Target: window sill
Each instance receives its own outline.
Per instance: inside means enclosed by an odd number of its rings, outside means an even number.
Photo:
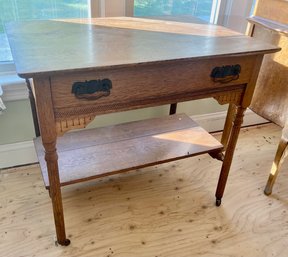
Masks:
[[[14,72],[7,72],[5,73],[1,73],[0,76],[0,85],[3,91],[3,95],[0,97],[2,98],[4,102],[21,100],[28,99],[29,94],[27,89],[25,80],[18,77],[16,73]]]

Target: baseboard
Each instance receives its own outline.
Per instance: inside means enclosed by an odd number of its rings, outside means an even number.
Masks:
[[[224,125],[227,113],[226,111],[222,111],[224,112],[219,112],[206,114],[191,116],[191,118],[207,131],[210,132],[219,131],[223,130]],[[247,126],[255,125],[265,123],[269,122],[250,110],[249,108],[245,113],[244,120],[242,126],[242,127]]]
[[[24,141],[26,142],[22,142],[10,144],[0,145],[0,169],[2,168],[6,168],[23,165],[28,165],[26,164],[38,162],[36,154],[34,147],[33,141]]]
[[[33,141],[28,141],[22,142],[12,144],[0,145],[0,169],[22,165],[26,165],[30,163],[34,163],[38,161],[34,148]],[[191,116],[196,122],[209,132],[218,131],[222,130],[223,128],[226,116],[226,111],[222,112],[207,114]],[[249,109],[245,114],[243,126],[255,125],[267,122],[266,120],[260,117],[251,111]]]
[[[14,72],[10,72],[1,74],[0,75],[1,82],[1,86],[3,90],[3,93],[2,98],[4,102],[21,100],[26,99],[28,99],[28,95],[29,95],[25,80],[18,77],[16,73]]]

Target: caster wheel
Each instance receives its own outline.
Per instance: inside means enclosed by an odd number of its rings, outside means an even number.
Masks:
[[[64,242],[58,242],[56,241],[57,244],[64,246],[66,246],[70,245],[71,241],[69,239],[65,239]]]
[[[221,199],[216,199],[216,205],[218,208],[221,204]]]

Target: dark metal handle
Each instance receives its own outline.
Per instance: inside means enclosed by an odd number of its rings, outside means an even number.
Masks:
[[[76,98],[81,99],[92,100],[96,100],[102,97],[111,95],[110,94],[110,90],[112,89],[112,84],[111,80],[107,79],[101,79],[103,80],[98,79],[100,80],[93,80],[82,82],[77,82],[73,83],[71,93],[73,93],[74,94]]]
[[[214,82],[227,83],[234,80],[237,80],[241,71],[241,66],[238,64],[234,65],[230,65],[219,67],[215,67],[212,71],[210,75],[210,76]]]

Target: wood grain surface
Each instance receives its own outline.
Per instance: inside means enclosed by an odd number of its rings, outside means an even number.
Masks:
[[[204,97],[214,97],[220,102],[231,98],[230,90],[237,90],[242,89],[235,99],[237,106],[237,110],[226,152],[216,193],[217,205],[222,198],[245,109],[250,104],[262,58],[264,54],[278,52],[279,48],[243,35],[238,34],[220,27],[203,24],[191,25],[187,26],[177,22],[155,21],[132,18],[126,19],[118,18],[101,20],[87,19],[77,23],[73,20],[69,21],[44,21],[16,23],[7,26],[7,32],[18,75],[26,78],[33,77],[37,108],[48,173],[58,243],[62,245],[68,245],[69,241],[65,234],[56,146],[56,137],[59,132],[59,126],[56,122],[63,122],[69,118],[74,122],[75,118],[92,118],[96,114],[142,107],[160,105],[168,102],[172,103]],[[67,89],[71,90],[71,86],[67,81],[70,74],[85,75],[83,79],[91,79],[86,76],[88,72],[99,72],[109,70],[109,77],[115,69],[123,70],[124,78],[119,75],[115,76],[115,80],[122,83],[115,84],[115,93],[120,94],[120,101],[114,93],[112,100],[114,106],[107,106],[96,103],[92,105],[93,109],[89,112],[77,101],[66,99]],[[155,142],[153,137],[152,157],[156,156],[154,149],[168,151],[163,153],[164,158],[154,161],[144,159],[143,165],[136,162],[143,154],[141,146],[148,146],[138,141],[139,147],[135,147],[135,142],[125,141],[126,147],[118,145],[109,160],[115,157],[116,162],[110,164],[117,172],[117,164],[128,163],[130,168],[139,168],[152,163],[156,164],[166,160],[178,159],[183,157],[183,148],[181,154],[175,158],[175,153],[169,151],[174,148],[161,147],[163,141],[171,143],[172,139]],[[211,85],[210,70],[210,62],[214,61],[221,66],[233,61],[239,57],[243,62],[247,60],[239,79],[236,84],[224,86]],[[96,157],[88,151],[81,151],[77,149],[76,153],[73,157],[68,153],[66,157],[69,161],[68,167],[73,175],[73,168],[79,166]],[[137,76],[127,72],[132,68],[139,68]],[[67,116],[61,118],[58,110],[72,108],[63,113]],[[142,84],[144,80],[148,80],[147,91],[142,90]],[[162,65],[176,65],[171,69],[161,70]],[[132,159],[123,158],[123,149],[130,149],[126,155]],[[156,75],[151,72],[147,72],[147,67],[155,69]],[[193,149],[187,148],[188,155],[195,154]],[[190,73],[194,75],[198,73],[201,77],[194,80]],[[191,70],[186,70],[190,63],[194,63]],[[124,83],[127,78],[133,80],[130,84]],[[79,156],[81,164],[74,162]],[[102,153],[109,153],[109,149],[104,149]],[[100,161],[106,163],[103,154]],[[126,169],[120,165],[118,171]],[[140,102],[140,106],[131,100]],[[230,96],[226,99],[228,89]],[[61,100],[56,101],[58,94]],[[61,168],[61,157],[58,164]],[[132,98],[124,98],[130,94]],[[81,122],[84,127],[87,122]],[[61,77],[57,83],[57,76]],[[220,61],[225,58],[225,63]],[[135,149],[134,155],[130,154]],[[184,135],[185,141],[188,135]],[[145,70],[147,75],[145,79]]]
[[[257,82],[251,105],[251,109],[259,115],[273,122],[282,127],[284,127],[286,120],[288,120],[288,47],[288,26],[286,32],[281,31],[277,31],[274,27],[270,28],[256,23],[252,36],[265,42],[269,42],[282,48],[280,52],[273,54],[264,56],[263,62],[261,68]],[[288,23],[288,16],[285,22]],[[288,1],[287,3],[287,9],[288,7]],[[253,22],[252,18],[251,22]]]
[[[288,2],[285,0],[257,0],[257,3],[256,3],[254,15],[263,17],[264,18],[271,19],[274,21],[279,22],[285,24],[287,24],[288,14]]]
[[[58,162],[60,179],[61,186],[66,185],[136,169],[137,168],[155,165],[162,163],[190,157],[205,153],[221,152],[222,146],[217,140],[186,115],[180,114],[161,118],[157,118],[113,126],[88,130],[67,134],[60,138],[57,143]],[[45,159],[45,153],[40,136],[35,141],[36,150],[42,170],[45,186],[49,188],[49,184],[47,169]]]
[[[160,105],[170,103],[176,101],[185,101],[203,97],[208,97],[218,93],[239,88],[250,82],[254,67],[256,67],[255,56],[250,56],[241,57],[233,57],[219,58],[199,61],[175,62],[170,63],[140,66],[94,72],[88,72],[56,75],[50,78],[52,95],[55,111],[55,118],[58,120],[69,117],[76,117],[82,114],[100,114],[143,107]],[[109,96],[94,100],[78,99],[71,92],[72,86],[74,82],[82,82],[88,80],[104,79],[109,78],[112,82],[112,88]],[[214,82],[210,77],[212,71],[215,67],[219,67],[240,64],[242,68],[239,78],[226,83]]]
[[[134,18],[115,18],[113,19],[82,19],[80,24],[74,20],[68,21],[36,21],[13,23],[8,23],[6,29],[13,57],[18,75],[25,78],[48,74],[79,71],[97,70],[108,67],[136,65],[145,63],[166,62],[170,60],[193,60],[215,56],[238,55],[245,55],[256,52],[263,53],[276,52],[278,48],[268,44],[234,32],[219,26],[206,24],[188,24],[176,22]]]
[[[63,202],[66,210],[67,232],[72,241],[69,247],[54,246],[55,234],[50,199],[47,192],[44,188],[38,165],[0,171],[0,242],[1,256],[10,257],[51,257],[79,257],[136,257],[192,257],[229,257],[283,257],[287,255],[288,233],[288,190],[287,161],[283,166],[283,171],[271,197],[264,196],[263,191],[281,132],[280,128],[272,124],[264,126],[241,130],[239,141],[229,179],[225,200],[219,208],[215,207],[214,196],[215,186],[221,163],[206,155],[147,168],[81,184],[73,185],[63,188]]]

